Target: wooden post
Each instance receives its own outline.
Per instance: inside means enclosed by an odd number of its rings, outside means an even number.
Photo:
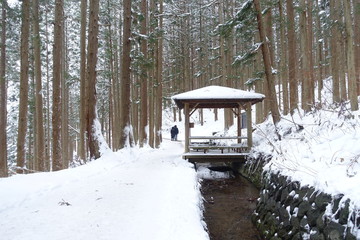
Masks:
[[[241,127],[242,129],[241,122],[241,108],[242,107],[238,106],[237,113],[237,135],[240,136],[241,136]],[[239,138],[237,142],[240,143],[241,143],[241,139]]]
[[[190,119],[189,103],[185,103],[184,109],[185,121],[185,152],[189,152],[189,142],[190,130],[189,117]]]
[[[252,111],[251,107],[251,103],[249,103],[251,102],[247,103],[246,111],[247,123],[247,130],[248,146],[249,151],[252,147],[252,115],[251,111]]]
[[[176,118],[177,114],[177,110],[176,107],[173,107],[173,121],[176,122],[177,120],[177,116]]]

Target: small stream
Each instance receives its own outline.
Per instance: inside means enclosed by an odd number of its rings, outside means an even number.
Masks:
[[[213,178],[206,178],[202,180],[201,187],[202,196],[204,197],[204,208],[205,206],[204,216],[208,229],[211,240],[260,240],[261,238],[251,220],[251,216],[256,206],[256,200],[259,195],[259,190],[243,177],[238,175],[236,177],[229,173],[225,174],[223,178],[216,173],[212,173]]]

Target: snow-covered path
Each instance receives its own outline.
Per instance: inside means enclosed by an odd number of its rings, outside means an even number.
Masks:
[[[0,179],[0,235],[2,240],[77,239],[95,240],[121,239],[128,240],[139,239],[168,240],[172,239],[195,240],[209,239],[202,222],[200,195],[196,173],[190,164],[181,159],[182,147],[178,142],[165,141],[159,151],[148,148],[142,149],[127,149],[114,153],[110,152],[98,160],[83,166],[57,172],[20,175],[5,179]]]

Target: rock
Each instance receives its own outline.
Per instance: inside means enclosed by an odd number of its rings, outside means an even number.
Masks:
[[[307,213],[306,215],[308,220],[309,225],[312,227],[316,226],[317,219],[319,215],[324,215],[319,213],[321,212],[316,208],[314,208],[312,207]]]
[[[292,216],[290,220],[290,221],[292,228],[292,232],[298,232],[300,228],[300,222],[298,218],[294,216]]]
[[[308,233],[310,232],[310,227],[308,223],[307,217],[305,216],[301,219],[300,224],[300,231]]]
[[[257,223],[257,225],[256,223],[257,228],[262,236],[268,236],[268,232],[267,227],[266,225]]]
[[[284,222],[285,221],[289,221],[290,217],[289,213],[288,212],[285,208],[285,206],[283,206],[278,209],[278,213],[280,221]]]
[[[319,215],[316,220],[316,224],[317,228],[321,231],[323,231],[325,227],[325,223],[323,218],[323,214],[321,215]]]
[[[256,212],[254,212],[251,216],[251,220],[254,225],[256,225],[256,222],[260,219],[260,215]]]
[[[300,183],[297,181],[293,182],[291,182],[288,187],[289,187],[289,192],[296,191],[298,191],[300,187]]]
[[[255,212],[260,215],[263,215],[263,212],[265,208],[265,204],[263,203],[257,203],[256,207]]]
[[[280,199],[281,203],[284,203],[287,198],[289,194],[289,192],[287,188],[284,188],[281,193]]]
[[[351,233],[349,228],[348,227],[346,234],[345,240],[356,240],[356,237]]]
[[[276,202],[275,209],[276,207],[276,215],[279,215],[279,211],[282,207],[282,205],[280,201]]]
[[[319,193],[316,191],[314,187],[309,187],[309,190],[305,197],[306,197],[311,204],[314,203],[315,199],[317,198]]]
[[[283,240],[277,236],[273,236],[270,240]]]
[[[260,201],[261,203],[265,203],[267,202],[269,198],[269,194],[268,190],[264,189],[261,193],[262,193],[260,196]]]
[[[304,200],[305,201],[301,202],[298,208],[298,212],[297,217],[302,218],[304,217],[307,212],[311,209],[311,206],[309,202]]]
[[[270,197],[265,206],[265,210],[270,212],[274,212],[275,210],[276,205],[276,201],[271,197]]]
[[[294,234],[291,240],[302,240],[303,239],[300,233],[299,232],[295,234]]]
[[[338,223],[332,221],[324,228],[324,232],[326,239],[333,240],[339,240],[344,238],[342,236],[345,230],[345,227]]]
[[[284,201],[285,202],[283,202],[285,206],[291,206],[293,204],[294,200],[293,196],[288,195]]]
[[[347,199],[345,202],[344,207],[339,210],[339,223],[343,225],[346,224],[347,224],[348,220],[349,212],[349,207],[350,199]]]
[[[315,198],[317,194],[317,192],[316,192],[314,187],[308,186],[306,187],[307,191],[306,194],[303,196],[305,197],[309,200],[311,198]]]
[[[327,239],[332,240],[342,240],[341,234],[336,230],[332,230],[326,235],[327,237]]]
[[[287,176],[280,175],[279,178],[279,183],[282,188],[285,188],[289,185],[290,181],[289,181]]]
[[[334,213],[338,210],[340,201],[344,195],[343,194],[339,194],[333,197],[333,205],[332,212]]]
[[[274,193],[273,198],[274,196],[275,201],[280,202],[281,198],[281,196],[283,189],[281,188],[279,189],[277,189]]]
[[[321,212],[326,210],[326,206],[331,203],[332,199],[331,195],[323,193],[321,193],[316,197],[314,203],[315,201],[316,206]]]
[[[282,227],[287,231],[290,231],[291,230],[293,226],[291,224],[289,219],[286,220],[285,219],[282,223]]]
[[[282,239],[290,239],[290,237],[287,231],[283,228],[282,228],[278,230],[278,233],[277,233],[281,240]]]
[[[309,190],[310,190],[308,186],[307,186],[300,188],[298,191],[298,193],[300,200],[304,200],[302,199],[308,194]]]
[[[313,228],[311,228],[310,235],[310,240],[325,240],[325,236],[315,227]]]

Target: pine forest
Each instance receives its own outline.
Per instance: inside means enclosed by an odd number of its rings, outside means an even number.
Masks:
[[[265,101],[256,105],[256,123],[261,123],[270,116],[276,126],[282,115],[292,114],[300,109],[307,112],[331,103],[338,107],[350,103],[351,111],[357,111],[360,88],[360,2],[356,0],[122,0],[27,0],[19,1],[1,0],[0,53],[0,178],[19,173],[28,173],[59,170],[79,165],[100,157],[102,149],[109,148],[114,151],[127,147],[145,147],[158,148],[163,140],[162,131],[163,111],[170,111],[174,119],[182,117],[170,97],[176,94],[210,85],[224,86],[263,93],[266,97]],[[321,93],[328,79],[332,80],[332,99],[324,98]],[[234,124],[234,114],[230,111],[224,111],[225,129]]]

